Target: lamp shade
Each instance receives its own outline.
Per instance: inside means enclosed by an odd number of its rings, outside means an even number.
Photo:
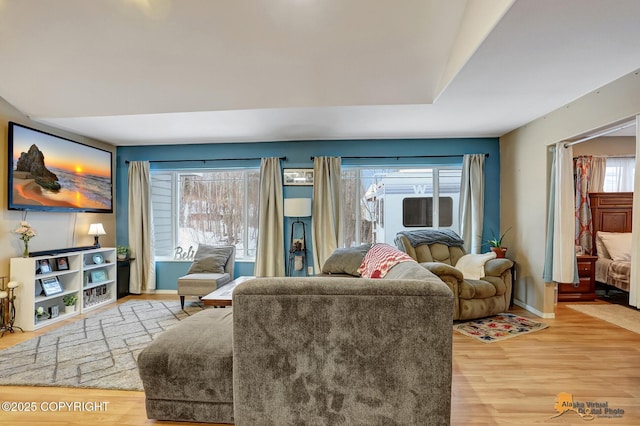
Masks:
[[[103,223],[93,223],[95,224],[91,224],[88,233],[88,235],[98,236],[101,235],[105,235],[106,233],[102,224]]]
[[[285,198],[284,201],[284,215],[288,217],[306,217],[311,216],[311,199],[307,198]]]

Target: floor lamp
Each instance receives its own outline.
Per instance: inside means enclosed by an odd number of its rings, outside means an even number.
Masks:
[[[299,219],[302,217],[311,217],[311,199],[305,198],[286,198],[284,201],[284,215],[287,217],[294,217],[297,219],[291,223],[291,227],[288,264],[287,271],[287,276],[292,276],[294,271],[303,270],[306,277],[308,274],[308,265],[306,243],[306,230],[305,223]],[[301,226],[302,230],[302,242],[294,242],[295,228]]]

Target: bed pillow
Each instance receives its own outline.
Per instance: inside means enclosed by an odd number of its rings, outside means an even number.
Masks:
[[[231,246],[212,246],[203,244],[199,244],[198,248],[195,254],[193,263],[187,273],[187,274],[200,273],[223,273],[225,272],[224,268],[235,247]]]
[[[358,277],[360,277],[358,269],[361,264],[364,257],[370,248],[371,244],[365,244],[357,247],[339,248],[335,250],[325,262],[321,271],[325,274],[346,274]]]
[[[598,231],[596,234],[596,252],[598,257],[601,258],[607,259],[611,259],[611,257],[608,252],[603,242],[601,237],[602,231]]]
[[[617,261],[631,261],[631,233],[620,233],[598,232],[598,234],[612,260]]]

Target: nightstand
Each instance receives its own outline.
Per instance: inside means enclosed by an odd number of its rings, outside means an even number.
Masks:
[[[558,301],[592,301],[596,299],[595,288],[595,263],[597,259],[597,256],[585,255],[578,255],[577,260],[579,283],[558,283]]]

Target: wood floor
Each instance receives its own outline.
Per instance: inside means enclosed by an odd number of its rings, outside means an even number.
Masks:
[[[618,425],[640,425],[640,335],[572,310],[559,303],[555,319],[543,320],[550,325],[548,329],[497,343],[483,343],[457,333],[453,333],[452,425],[463,425],[611,424]],[[37,387],[0,387],[0,401],[43,402],[108,402],[105,412],[51,412],[17,413],[0,411],[0,425],[138,425],[151,424],[185,426],[199,423],[159,422],[146,419],[143,392]],[[623,417],[614,419],[598,418],[591,421],[584,420],[572,411],[553,418],[556,395],[562,392],[572,394],[575,402],[607,402],[610,409],[619,408],[624,410]],[[31,333],[6,334],[0,341],[0,350],[49,330],[44,329]],[[518,307],[510,312],[541,320]],[[153,298],[175,298],[178,296],[154,296]],[[134,297],[130,296],[119,301],[121,303]]]

